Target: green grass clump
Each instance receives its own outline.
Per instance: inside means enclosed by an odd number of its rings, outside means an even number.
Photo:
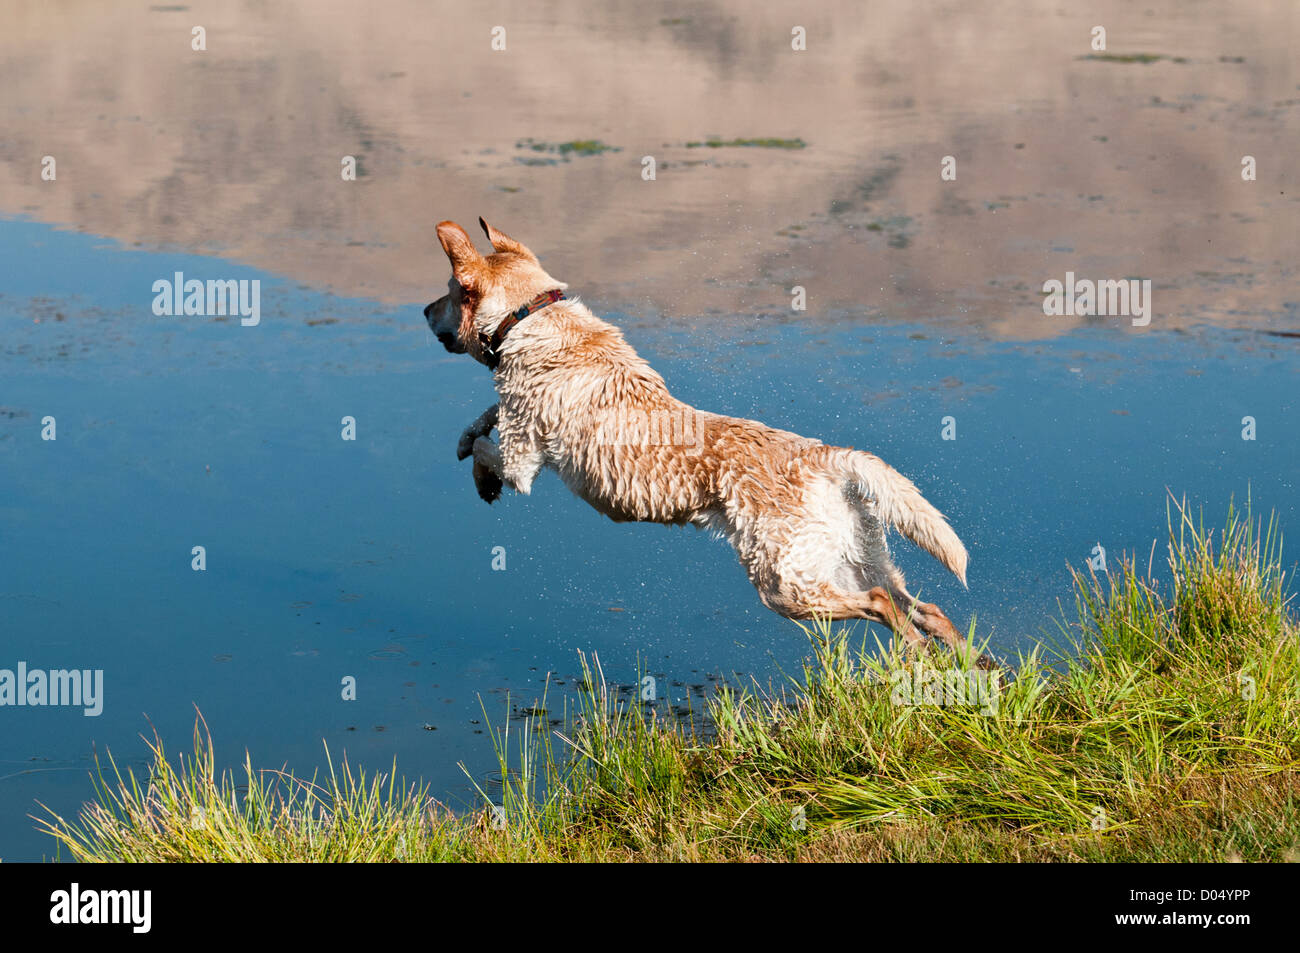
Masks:
[[[807,144],[800,138],[791,139],[770,137],[761,138],[737,138],[729,140],[723,140],[719,138],[713,138],[703,141],[686,142],[686,148],[697,148],[704,147],[711,148],[740,147],[782,149],[792,150],[806,148]]]
[[[575,140],[558,143],[552,143],[526,138],[516,143],[516,148],[527,149],[535,152],[557,154],[567,159],[570,155],[583,156],[597,155],[610,151],[621,151],[621,148],[606,144],[599,140]]]
[[[51,815],[42,825],[77,860],[714,860],[1191,861],[1300,859],[1300,639],[1289,605],[1277,531],[1231,509],[1222,531],[1209,531],[1177,504],[1171,514],[1164,581],[1129,560],[1107,577],[1074,573],[1074,603],[1055,649],[1036,648],[994,683],[939,650],[913,656],[828,625],[806,629],[814,649],[799,675],[774,688],[725,686],[709,704],[709,736],[608,689],[598,658],[584,659],[579,709],[554,736],[530,715],[493,733],[504,789],[483,812],[456,816],[429,798],[426,789],[341,768],[309,782],[243,765],[246,792],[214,767],[211,743],[196,732],[195,756],[170,764],[156,740],[148,778],[100,770],[96,794],[75,823]]]
[[[1131,64],[1135,63],[1145,65],[1164,60],[1168,60],[1175,63],[1186,63],[1186,57],[1172,57],[1159,54],[1143,53],[1127,54],[1095,53],[1078,57],[1081,59],[1124,64]]]

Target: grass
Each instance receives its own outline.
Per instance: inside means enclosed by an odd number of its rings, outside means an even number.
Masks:
[[[1164,60],[1180,64],[1187,62],[1185,57],[1146,53],[1124,54],[1100,53],[1081,55],[1079,59],[1125,64],[1138,64],[1147,65]]]
[[[1300,857],[1300,656],[1276,527],[1230,509],[1223,530],[1211,531],[1172,504],[1164,580],[1153,579],[1154,545],[1145,572],[1131,560],[1103,579],[1075,572],[1073,605],[1062,613],[1058,645],[1024,654],[1006,684],[985,682],[939,650],[914,658],[829,625],[807,629],[814,648],[800,675],[775,690],[725,688],[710,702],[710,737],[609,691],[598,658],[585,659],[579,711],[556,733],[531,714],[493,732],[504,786],[492,809],[456,816],[431,799],[426,788],[330,765],[326,776],[308,781],[244,764],[241,781],[216,769],[206,727],[196,730],[194,753],[171,762],[156,737],[148,777],[121,774],[111,760],[99,768],[94,799],[73,822],[51,814],[40,823],[75,860],[563,861],[654,860],[1129,861],[1294,860]]]
[[[552,143],[526,138],[516,143],[516,148],[530,150],[534,152],[558,154],[566,159],[571,155],[584,156],[598,155],[610,151],[619,152],[621,148],[606,144],[599,140],[575,140],[558,143]]]
[[[687,148],[720,148],[735,147],[779,149],[794,150],[806,148],[807,144],[800,138],[787,138],[762,137],[758,138],[736,138],[729,140],[724,140],[720,138],[713,138],[703,141],[692,141],[685,144]]]

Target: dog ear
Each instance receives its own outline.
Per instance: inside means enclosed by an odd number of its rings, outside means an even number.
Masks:
[[[480,216],[479,223],[496,252],[512,252],[523,256],[535,262],[537,261],[536,257],[527,247],[511,238],[493,227]]]
[[[463,228],[451,221],[444,221],[439,224],[436,229],[439,240],[451,263],[454,277],[464,287],[472,286],[484,260]]]

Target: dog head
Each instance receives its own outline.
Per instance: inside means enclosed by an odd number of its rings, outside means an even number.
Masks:
[[[501,322],[514,311],[544,292],[567,286],[548,275],[528,248],[492,227],[480,217],[479,221],[495,252],[487,257],[480,254],[463,228],[449,220],[437,225],[438,238],[451,263],[452,271],[447,294],[427,306],[424,314],[431,330],[450,353],[468,353],[481,363],[488,364],[487,343]]]

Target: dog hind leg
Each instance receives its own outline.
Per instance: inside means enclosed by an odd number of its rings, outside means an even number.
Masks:
[[[901,604],[909,606],[911,620],[927,637],[939,639],[967,664],[972,663],[979,669],[991,671],[1004,668],[997,660],[986,654],[975,656],[968,641],[939,607],[935,604],[921,602],[901,586],[891,587],[893,598]]]
[[[848,591],[826,583],[811,592],[801,592],[797,597],[781,599],[780,604],[773,601],[767,602],[770,606],[790,618],[804,620],[829,619],[833,621],[863,619],[887,626],[909,646],[918,646],[924,643],[926,637],[909,615],[907,603],[894,598],[890,591],[881,585],[866,591]]]
[[[995,660],[986,655],[973,656],[967,641],[937,605],[919,601],[900,585],[891,584],[862,591],[847,591],[831,585],[819,586],[816,592],[795,600],[788,600],[776,610],[793,619],[830,619],[834,621],[860,618],[887,626],[910,647],[918,647],[925,643],[927,637],[940,640],[963,660],[985,671],[1002,667]]]

